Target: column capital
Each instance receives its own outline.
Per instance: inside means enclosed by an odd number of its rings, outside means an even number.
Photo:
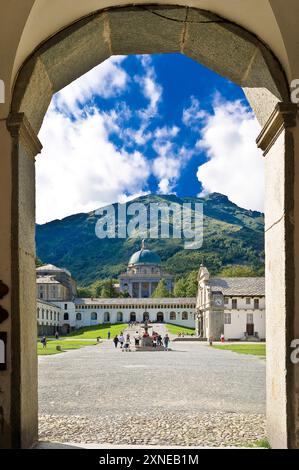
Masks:
[[[273,111],[256,140],[257,146],[263,151],[265,156],[273,145],[283,130],[292,127],[296,127],[296,118],[298,109],[296,104],[289,102],[278,102]]]
[[[42,151],[42,145],[25,114],[23,113],[11,113],[7,119],[7,127],[13,139],[21,139],[24,145],[30,156],[34,157]]]

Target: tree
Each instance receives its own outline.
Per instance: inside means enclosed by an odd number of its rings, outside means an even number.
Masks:
[[[93,297],[92,289],[89,287],[78,287],[77,290],[78,297],[84,298],[88,298]]]
[[[169,291],[166,286],[166,281],[163,279],[161,279],[158,284],[152,295],[153,298],[164,298],[171,297],[171,293]]]
[[[198,275],[197,271],[192,271],[187,275],[186,282],[186,297],[195,297],[197,296],[198,286],[197,275]]]
[[[183,278],[179,278],[175,283],[174,288],[174,296],[177,297],[186,297],[186,281],[184,277],[181,277]]]
[[[100,294],[100,297],[103,298],[115,298],[119,296],[114,286],[113,280],[111,279],[104,281]]]
[[[262,275],[260,270],[255,270],[252,266],[240,265],[232,265],[224,267],[219,273],[219,276],[224,277],[250,277],[258,276]]]

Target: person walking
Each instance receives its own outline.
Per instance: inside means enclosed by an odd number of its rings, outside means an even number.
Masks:
[[[110,329],[107,334],[108,341],[109,339],[110,341],[111,334]]]
[[[46,336],[44,336],[41,338],[41,342],[43,346],[43,349],[46,348],[47,344],[47,341]]]
[[[55,339],[58,340],[59,338],[59,334],[57,330],[55,333]]]
[[[118,339],[119,339],[120,347],[122,350],[124,343],[124,337],[122,331],[121,333]]]
[[[113,340],[115,347],[116,348],[117,348],[119,340],[117,335],[116,335]]]
[[[165,351],[169,351],[169,345],[170,339],[167,333],[164,338],[164,345]]]

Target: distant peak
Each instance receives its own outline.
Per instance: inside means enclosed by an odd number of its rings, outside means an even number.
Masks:
[[[204,197],[205,200],[215,200],[225,202],[231,202],[227,196],[221,193],[215,192],[209,194]]]

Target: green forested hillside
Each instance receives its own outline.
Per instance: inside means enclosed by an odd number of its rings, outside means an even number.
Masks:
[[[186,202],[202,202],[204,213],[204,235],[202,248],[194,250],[185,250],[183,239],[147,239],[147,247],[157,252],[161,257],[165,270],[179,277],[193,270],[197,270],[202,261],[214,275],[222,271],[224,267],[232,265],[248,265],[257,274],[263,274],[264,256],[264,218],[262,213],[243,209],[229,201],[227,197],[218,193],[213,193],[204,198],[179,198],[173,195],[169,196],[148,195],[138,198],[134,202],[148,203],[172,202],[180,205]],[[79,285],[86,286],[98,279],[109,278],[116,278],[119,273],[124,270],[132,253],[140,248],[140,239],[98,239],[95,235],[95,225],[98,219],[95,212],[84,214],[78,214],[42,225],[37,225],[36,230],[37,256],[45,263],[50,263],[69,269]]]

